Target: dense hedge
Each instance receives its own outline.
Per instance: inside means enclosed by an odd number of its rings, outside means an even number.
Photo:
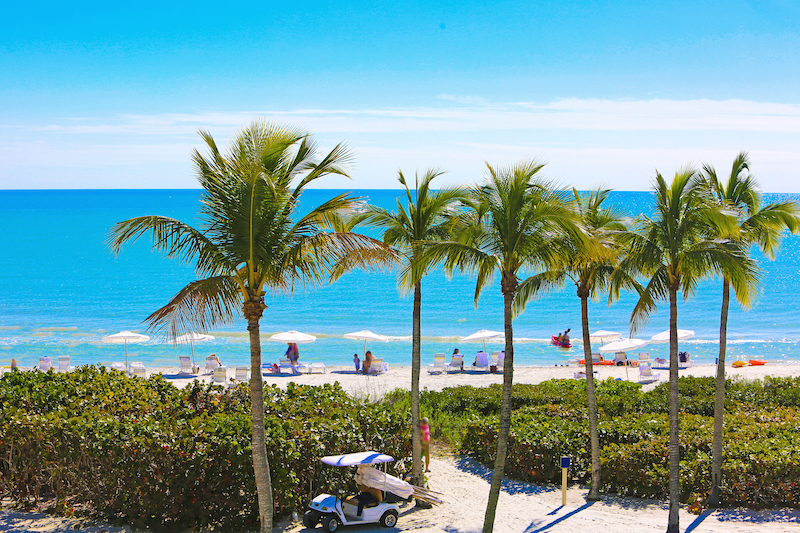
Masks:
[[[0,491],[20,504],[30,504],[43,497],[56,499],[61,513],[84,508],[97,518],[128,523],[135,527],[166,531],[182,529],[254,530],[258,517],[250,444],[251,431],[249,393],[246,384],[232,389],[198,384],[180,390],[158,376],[144,380],[89,366],[66,374],[28,372],[5,374],[0,382]],[[285,392],[274,386],[265,389],[266,432],[276,514],[281,515],[303,504],[313,492],[320,456],[375,448],[399,458],[408,455],[408,423],[399,414],[349,397],[337,384],[318,387],[297,386],[290,383]]]
[[[722,496],[724,504],[749,506],[757,508],[781,505],[800,507],[800,378],[768,378],[763,381],[731,380],[727,381],[725,439]],[[644,393],[636,383],[608,379],[597,383],[603,490],[639,497],[666,498],[668,493],[668,384],[664,383]],[[568,454],[574,459],[569,473],[573,481],[588,483],[591,477],[589,442],[584,380],[552,380],[536,385],[515,385],[512,398],[513,412],[506,472],[517,479],[540,483],[560,481],[559,456]],[[488,465],[492,465],[496,446],[497,418],[501,400],[501,385],[486,388],[460,387],[421,393],[421,409],[432,421],[433,434],[459,450]],[[681,426],[681,472],[683,501],[706,496],[710,488],[711,455],[715,382],[713,378],[686,377],[680,379]],[[408,394],[397,390],[388,399],[401,413],[408,410]]]

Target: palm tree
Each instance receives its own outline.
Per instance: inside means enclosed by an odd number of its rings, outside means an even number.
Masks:
[[[199,131],[208,148],[207,157],[194,150],[193,158],[198,180],[203,189],[201,200],[201,224],[197,229],[183,222],[162,216],[142,216],[118,223],[113,227],[110,239],[113,251],[118,254],[124,244],[150,232],[153,249],[194,264],[198,277],[177,293],[170,302],[146,318],[149,328],[174,336],[184,331],[205,331],[218,324],[228,322],[242,309],[249,333],[251,360],[252,455],[258,498],[261,532],[272,531],[273,504],[270,473],[266,450],[261,362],[260,321],[265,307],[265,290],[290,290],[297,284],[317,284],[323,281],[345,257],[352,266],[374,265],[386,258],[386,247],[380,242],[354,233],[335,231],[341,224],[341,212],[355,206],[355,198],[340,194],[302,215],[298,214],[300,197],[308,184],[327,174],[346,174],[343,166],[351,156],[341,144],[317,162],[317,150],[307,133],[257,120],[233,138],[228,153],[221,153],[210,133]]]
[[[618,297],[621,275],[640,273],[650,281],[639,292],[639,299],[631,315],[631,334],[635,333],[655,309],[657,301],[669,301],[670,357],[669,408],[669,506],[668,533],[677,533],[679,529],[680,480],[679,475],[679,407],[678,384],[677,295],[680,290],[685,299],[694,293],[698,281],[711,274],[726,272],[738,293],[747,294],[753,271],[750,263],[727,241],[713,238],[721,231],[732,235],[736,225],[734,218],[708,204],[701,188],[693,186],[694,170],[686,169],[676,173],[670,186],[658,172],[654,186],[656,201],[656,218],[642,217],[634,231],[624,233],[622,239],[626,245],[625,254],[620,263],[619,272],[613,279],[612,294]]]
[[[602,189],[595,190],[587,198],[582,198],[574,188],[572,206],[585,235],[580,238],[568,233],[556,242],[555,248],[558,252],[548,270],[527,279],[520,284],[515,303],[517,312],[521,312],[528,301],[534,297],[555,287],[562,287],[567,278],[574,283],[581,305],[582,333],[587,381],[587,401],[592,467],[592,481],[587,500],[596,501],[600,499],[601,465],[592,353],[589,329],[588,300],[607,288],[618,258],[618,245],[615,239],[616,234],[625,230],[620,212],[601,206],[611,191]]]
[[[482,291],[496,273],[500,274],[504,305],[505,343],[502,395],[495,462],[483,529],[484,533],[491,533],[493,526],[505,464],[510,424],[514,350],[513,341],[513,305],[520,283],[518,275],[522,269],[544,263],[552,252],[551,241],[566,231],[581,234],[573,222],[574,214],[569,208],[565,191],[555,191],[552,185],[540,179],[537,175],[544,165],[531,160],[505,169],[495,169],[487,164],[488,177],[485,183],[473,189],[470,209],[460,218],[456,240],[429,246],[427,252],[434,261],[443,260],[448,271],[458,270],[476,274],[475,305]]]
[[[414,289],[412,324],[412,370],[411,395],[413,452],[412,467],[413,482],[417,485],[422,485],[419,390],[419,383],[421,360],[421,312],[422,278],[431,266],[422,255],[424,242],[436,242],[444,240],[448,237],[456,207],[467,198],[464,188],[446,188],[435,192],[430,189],[431,181],[443,172],[428,170],[421,179],[416,175],[414,191],[410,189],[402,172],[398,172],[398,180],[405,189],[405,203],[398,198],[396,211],[392,212],[373,206],[360,219],[371,225],[383,229],[383,242],[397,250],[404,260],[404,265],[400,274],[399,284],[404,290]]]
[[[773,259],[784,227],[796,233],[800,228],[800,210],[795,202],[780,202],[762,206],[760,190],[756,179],[749,171],[749,160],[746,152],[740,152],[734,161],[727,182],[720,181],[713,166],[704,165],[699,184],[706,187],[722,209],[732,209],[736,214],[738,222],[737,235],[720,235],[735,239],[744,254],[748,254],[753,245],[758,246],[768,258]],[[728,311],[730,299],[730,281],[724,272],[720,325],[719,354],[717,362],[716,387],[712,452],[712,479],[708,504],[715,507],[719,505],[722,470],[723,424],[725,392],[725,363]],[[741,295],[736,291],[736,298],[742,306],[749,306],[749,294]]]

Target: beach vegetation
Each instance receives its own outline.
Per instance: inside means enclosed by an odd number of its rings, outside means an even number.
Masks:
[[[0,492],[25,509],[45,504],[64,514],[74,514],[155,531],[197,530],[252,531],[259,526],[259,509],[251,453],[252,425],[249,390],[245,384],[230,388],[194,382],[181,390],[158,375],[145,380],[87,365],[71,373],[19,372],[2,376],[0,388]],[[378,449],[398,458],[410,455],[407,418],[378,404],[354,400],[338,384],[310,387],[289,383],[285,391],[271,385],[264,390],[266,448],[270,465],[276,515],[283,516],[303,507],[315,494],[315,487],[327,488],[333,473],[320,468],[319,458],[330,453]]]
[[[413,453],[412,476],[414,484],[421,486],[423,478],[422,472],[419,397],[419,382],[421,367],[421,331],[422,279],[432,266],[432,260],[423,254],[423,244],[450,240],[454,217],[467,198],[465,187],[448,187],[438,190],[431,190],[431,182],[443,172],[431,169],[422,176],[416,175],[412,190],[402,172],[398,172],[398,179],[404,190],[405,196],[397,200],[396,211],[391,211],[375,206],[369,206],[366,212],[356,220],[382,230],[383,242],[397,251],[403,261],[398,280],[399,285],[403,291],[413,291],[411,389],[411,412]]]
[[[266,307],[264,301],[265,291],[290,292],[297,286],[318,285],[341,273],[343,264],[348,268],[380,266],[394,255],[379,241],[350,231],[343,225],[346,214],[358,206],[358,199],[342,193],[317,206],[300,210],[301,197],[306,187],[325,175],[347,175],[346,167],[352,156],[341,143],[319,159],[315,144],[307,132],[263,121],[255,121],[232,138],[227,153],[221,152],[210,133],[199,131],[208,153],[193,152],[194,171],[201,186],[200,225],[196,228],[186,223],[164,216],[143,216],[120,222],[113,227],[109,241],[115,254],[119,254],[123,246],[149,233],[154,250],[194,265],[198,278],[179,291],[173,299],[146,319],[149,328],[175,337],[190,331],[205,331],[243,315],[249,333],[251,361],[252,457],[258,496],[261,532],[271,531],[275,503],[266,447],[260,330],[260,322]]]
[[[713,166],[705,164],[699,177],[700,185],[708,190],[710,200],[721,209],[733,210],[738,222],[737,230],[733,235],[719,234],[720,238],[732,239],[737,243],[744,254],[748,254],[753,246],[758,247],[769,259],[773,259],[779,244],[782,232],[787,229],[794,233],[800,231],[800,207],[793,201],[778,202],[763,206],[760,189],[757,180],[751,172],[748,154],[742,151],[734,160],[727,181],[721,180]],[[719,354],[717,360],[717,373],[714,424],[713,462],[711,474],[712,489],[707,503],[713,507],[720,503],[720,488],[722,480],[723,431],[725,398],[725,360],[727,341],[727,327],[730,298],[730,282],[727,275],[722,272],[722,301],[720,319]],[[744,295],[735,294],[739,304],[746,307],[750,305],[749,293]]]
[[[492,533],[505,464],[511,413],[514,356],[513,333],[514,303],[522,280],[518,277],[528,270],[543,266],[553,253],[553,241],[565,232],[575,234],[579,239],[581,234],[574,221],[575,216],[568,204],[568,193],[542,178],[539,173],[544,165],[532,160],[504,168],[494,168],[487,164],[487,177],[483,183],[472,188],[469,208],[459,216],[452,241],[429,245],[425,250],[432,264],[443,262],[447,272],[458,271],[476,275],[476,286],[474,300],[476,306],[482,290],[489,285],[495,275],[499,275],[503,304],[505,347],[503,371],[503,390],[493,471],[483,528],[484,533]]]
[[[655,310],[659,301],[667,301],[669,306],[670,356],[669,383],[669,513],[667,533],[677,533],[679,529],[680,471],[678,348],[678,292],[686,299],[694,293],[699,281],[708,276],[725,274],[741,297],[748,295],[757,272],[752,262],[733,241],[717,238],[719,234],[732,235],[737,231],[736,218],[708,203],[704,188],[696,185],[696,170],[686,168],[677,172],[670,184],[658,172],[654,184],[656,214],[653,218],[642,216],[638,218],[633,229],[620,234],[624,250],[617,271],[612,279],[612,296],[617,297],[626,280],[640,275],[646,280],[631,315],[631,336],[635,333]]]

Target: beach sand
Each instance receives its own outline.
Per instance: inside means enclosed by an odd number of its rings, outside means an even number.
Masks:
[[[554,533],[592,530],[622,533],[659,532],[666,530],[668,511],[666,502],[604,495],[602,501],[590,504],[585,501],[586,488],[569,487],[566,506],[561,506],[561,488],[550,485],[538,485],[506,480],[500,498],[495,525],[496,532]],[[481,531],[492,471],[467,458],[436,455],[435,448],[429,478],[430,488],[443,494],[444,504],[429,510],[418,509],[408,504],[403,505],[397,527],[389,530],[376,526],[355,526],[343,530],[364,533],[395,531],[413,531],[417,533],[476,533]],[[695,533],[715,532],[734,533],[800,531],[800,511],[783,509],[756,512],[746,509],[726,509],[697,515],[681,510],[681,529]],[[285,387],[288,382],[317,385],[339,381],[345,390],[356,397],[375,399],[396,388],[408,388],[411,367],[392,367],[387,374],[375,376],[356,375],[350,367],[329,368],[327,373],[295,376],[265,376],[265,383]],[[102,525],[83,526],[79,521],[32,513],[0,510],[0,531],[17,532],[123,532],[131,529]],[[484,386],[502,382],[502,374],[429,374],[426,366],[421,375],[421,387],[434,390],[461,385]],[[557,366],[553,367],[522,367],[514,370],[514,383],[536,383],[555,378],[571,378],[578,367]],[[767,365],[759,367],[729,368],[727,375],[753,379],[769,376],[800,376],[800,365]],[[681,375],[714,376],[714,365],[700,365],[681,371]],[[624,367],[599,367],[599,378],[626,378]],[[305,530],[302,524],[286,522],[277,525],[274,531],[296,533]],[[165,376],[179,386],[189,383],[190,377],[171,378],[178,369],[162,369]],[[628,377],[635,382],[639,370],[630,367]],[[661,370],[661,383],[666,380],[668,372]],[[208,382],[210,375],[202,375],[195,378]]]

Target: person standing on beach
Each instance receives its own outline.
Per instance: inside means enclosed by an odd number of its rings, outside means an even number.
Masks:
[[[355,368],[356,373],[360,372],[361,363],[359,357],[357,353],[355,353],[354,356],[353,361]]]
[[[429,422],[427,417],[422,417],[420,420],[420,426],[422,445],[422,456],[425,460],[425,472],[430,472],[429,464],[430,462],[430,429]]]

